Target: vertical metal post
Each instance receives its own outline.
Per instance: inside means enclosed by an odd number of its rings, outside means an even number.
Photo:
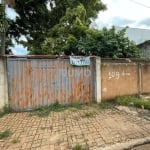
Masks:
[[[2,27],[0,33],[1,31],[0,37],[1,35],[0,39],[0,43],[1,41],[0,46],[0,55],[4,55],[5,54],[5,7],[4,0],[0,0],[0,3],[3,8],[4,6],[4,11],[3,9],[4,12],[2,12],[2,17],[4,20],[2,21],[0,26]]]

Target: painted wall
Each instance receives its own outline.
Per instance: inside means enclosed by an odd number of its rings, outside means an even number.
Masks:
[[[141,71],[141,92],[144,93],[150,93],[150,64],[148,63],[144,64],[142,64],[140,65]]]
[[[7,84],[7,80],[6,65],[6,59],[2,58],[0,58],[0,109],[2,109],[6,103],[7,105],[8,103],[8,95]]]
[[[132,63],[103,63],[101,67],[101,71],[102,75],[101,76],[102,95],[102,100],[110,100],[115,98],[116,96],[127,95],[137,94],[139,90],[138,75],[138,67],[136,64]]]

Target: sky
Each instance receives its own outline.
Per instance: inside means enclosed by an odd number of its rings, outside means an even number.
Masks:
[[[15,46],[14,47],[10,47],[10,48],[12,51],[14,55],[27,55],[28,53],[27,48],[20,44],[17,44],[13,39],[13,42]],[[6,12],[7,16],[11,19],[15,19],[17,15],[13,9],[6,7]],[[25,40],[27,40],[23,37],[20,38]]]
[[[133,28],[150,29],[150,0],[102,0],[103,3],[107,5],[107,10],[102,12],[101,10],[99,14],[98,13],[98,17],[93,24],[93,26],[99,29],[103,28],[104,27],[110,28],[112,26],[125,27],[127,26]],[[26,55],[27,53],[27,49],[20,45],[16,45],[12,50],[13,50],[14,54],[22,55]],[[6,10],[7,14],[10,18],[15,19],[16,14],[15,13],[12,9],[8,8]]]
[[[113,25],[121,27],[125,27],[128,26],[134,28],[150,29],[150,0],[102,0],[103,3],[107,5],[107,10],[98,14],[98,17],[95,22],[95,26],[96,26],[99,28],[107,27],[111,27]]]

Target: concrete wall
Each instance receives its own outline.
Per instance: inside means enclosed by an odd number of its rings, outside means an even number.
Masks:
[[[139,85],[138,81],[139,77],[138,72],[138,65],[134,63],[103,63],[101,67],[101,77],[102,95],[102,99],[103,101],[106,100],[114,99],[115,97],[123,95],[127,95],[138,94],[139,90]]]
[[[0,109],[1,109],[6,105],[4,104],[8,104],[8,95],[7,84],[7,80],[6,65],[6,59],[2,58],[0,58]]]
[[[150,64],[142,64],[140,65],[141,75],[141,93],[150,93]]]

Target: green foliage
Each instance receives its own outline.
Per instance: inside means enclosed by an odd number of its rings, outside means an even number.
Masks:
[[[142,108],[150,110],[150,99],[146,100],[144,100],[138,97],[134,96],[122,96],[118,97],[116,101],[117,101],[117,103],[122,105],[129,106],[134,106],[140,108]]]
[[[62,111],[66,108],[64,107],[57,102],[49,106],[41,106],[37,108],[35,108],[35,114],[41,117],[45,117],[49,115],[49,113],[53,111],[57,112]]]
[[[101,31],[89,28],[91,20],[96,18],[99,11],[102,11],[106,9],[106,7],[101,0],[87,0],[89,1],[81,0],[39,0],[35,1],[31,0],[15,0],[15,10],[18,15],[16,20],[12,20],[8,19],[8,25],[9,23],[7,34],[8,40],[6,45],[12,44],[9,39],[15,38],[17,42],[21,43],[29,49],[31,54],[36,54],[51,55],[62,54],[69,55],[73,54],[78,55],[95,55],[103,57],[119,58],[122,57],[139,57],[139,51],[135,44],[128,39],[125,35],[125,29],[118,32],[116,32],[114,26],[109,30],[105,28]],[[19,41],[19,36],[23,35],[27,38],[27,42]]]
[[[28,42],[20,42],[22,43],[29,48],[30,52],[34,54],[54,54],[59,53],[61,47],[63,42],[67,39],[71,43],[65,46],[63,44],[63,48],[65,51],[68,47],[68,45],[73,47],[73,42],[71,37],[71,42],[70,40],[70,36],[74,39],[72,31],[80,36],[79,35],[77,31],[78,31],[81,25],[81,29],[83,25],[83,24],[88,27],[91,21],[91,18],[96,18],[99,11],[107,9],[106,8],[106,6],[99,0],[87,0],[89,1],[81,0],[35,0],[37,1],[29,0],[16,0],[15,3],[15,10],[18,15],[16,19],[9,22],[9,26],[8,35],[13,36],[19,43],[19,40],[18,40],[21,35],[25,35],[28,41]],[[67,31],[67,35],[64,35],[69,28],[65,26],[69,24],[71,30]],[[74,31],[73,31],[72,26],[73,24]]]
[[[60,23],[55,26],[51,29],[49,30],[48,35],[42,47],[43,50],[49,51],[50,54],[59,54],[64,53],[69,55],[69,54],[73,53],[77,53],[76,51],[76,47],[78,40],[81,36],[85,36],[86,33],[85,32],[87,28],[86,15],[86,11],[83,5],[81,4],[80,4],[75,8],[68,8],[66,11],[66,15],[61,18]]]
[[[67,106],[70,108],[74,108],[78,110],[83,109],[84,105],[85,104],[75,103],[76,102],[72,102]]]
[[[140,55],[139,50],[136,46],[134,42],[130,41],[125,35],[126,28],[120,31],[117,32],[113,26],[111,29],[103,28],[103,30],[99,31],[93,29],[89,30],[88,29],[87,35],[85,38],[81,38],[78,43],[77,48],[85,53],[85,55],[89,55],[89,54],[103,57],[116,58],[124,58],[139,57]]]
[[[76,150],[89,150],[89,149],[88,145],[84,146],[80,144],[77,144],[71,149]]]
[[[55,27],[49,34],[50,38],[47,38],[44,44],[43,45],[43,51],[45,50],[51,54],[60,54],[62,53],[68,55],[72,54],[72,53],[76,55],[94,55],[103,57],[116,58],[125,58],[140,57],[140,52],[138,48],[136,47],[135,43],[129,40],[125,35],[126,28],[117,32],[114,27],[113,27],[109,30],[105,28],[104,29],[100,31],[95,29],[90,29],[83,23],[85,22],[80,22],[80,25],[77,25],[75,20],[71,25],[65,26],[63,26],[66,23],[62,23],[62,26],[59,26]]]
[[[0,132],[0,139],[3,139],[8,137],[12,135],[12,132],[9,130],[5,130],[4,132]]]
[[[7,24],[5,17],[5,6],[1,4],[0,5],[0,32],[5,32]]]
[[[18,139],[14,139],[10,142],[13,144],[15,144],[19,142],[19,140]]]
[[[68,105],[62,105],[57,102],[55,102],[55,103],[49,106],[40,106],[34,109],[34,111],[31,115],[31,116],[34,115],[38,115],[40,117],[45,117],[49,115],[51,111],[52,112],[53,111],[54,112],[58,112],[63,111],[70,108],[78,109],[82,109],[82,106],[84,105],[76,103],[72,103]]]
[[[3,116],[12,112],[12,110],[9,105],[5,105],[2,110],[1,112],[0,110],[0,117],[4,117]]]
[[[8,114],[8,113],[12,112],[12,110],[9,105],[5,105],[3,108],[3,111]]]
[[[102,102],[99,104],[99,108],[104,109],[109,109],[113,108],[114,104],[113,104],[110,102]]]
[[[84,118],[89,118],[94,117],[95,113],[96,112],[86,112],[81,116]]]
[[[117,97],[117,101],[116,99],[117,103],[118,103],[122,105],[132,105],[133,104],[132,100],[135,99],[135,97],[131,96],[121,96]],[[136,98],[136,99],[137,99],[138,98]]]

